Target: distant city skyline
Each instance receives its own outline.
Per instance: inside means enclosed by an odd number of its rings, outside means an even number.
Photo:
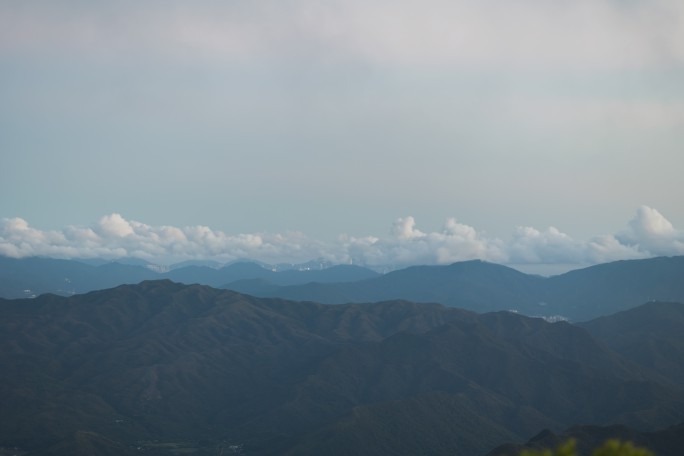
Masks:
[[[164,258],[233,258],[248,252],[265,261],[275,257],[299,261],[319,256],[377,264],[439,263],[475,257],[508,264],[593,263],[604,259],[683,254],[684,194],[684,4],[677,0],[580,0],[573,2],[442,0],[339,0],[316,2],[310,0],[101,2],[29,0],[0,2],[0,253],[10,255],[95,252]],[[129,226],[133,233],[120,236],[107,230]]]

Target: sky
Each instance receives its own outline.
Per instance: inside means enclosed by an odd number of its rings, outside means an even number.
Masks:
[[[315,258],[369,265],[441,264],[475,258],[544,271],[622,259],[684,254],[684,179],[684,2],[677,0],[422,0],[363,0],[165,1],[0,0],[0,254],[12,256],[103,257],[133,256],[159,262],[206,258],[224,261],[247,257],[268,262],[297,262]]]

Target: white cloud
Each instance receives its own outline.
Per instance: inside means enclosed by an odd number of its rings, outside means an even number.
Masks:
[[[452,218],[447,220],[442,231],[426,233],[417,229],[415,219],[411,216],[397,219],[391,228],[391,237],[383,238],[376,237],[350,238],[343,237],[341,244],[332,250],[341,251],[342,257],[355,263],[373,266],[405,266],[415,264],[443,264],[472,259],[486,259],[491,261],[504,262],[506,258],[501,241],[497,239],[488,239],[482,236],[472,227],[458,222]]]
[[[321,257],[332,262],[380,266],[400,267],[415,264],[445,264],[463,260],[478,259],[507,264],[574,264],[578,265],[662,255],[684,255],[684,231],[678,230],[661,214],[653,208],[642,206],[623,232],[615,235],[599,235],[587,241],[574,239],[553,226],[541,231],[532,227],[518,227],[508,241],[489,237],[472,227],[449,218],[441,231],[424,232],[416,228],[414,217],[397,218],[388,237],[369,236],[357,238],[341,235],[336,242],[326,243],[310,238],[298,231],[281,234],[260,233],[231,235],[203,226],[176,227],[170,226],[152,226],[136,221],[130,221],[115,213],[103,217],[91,227],[70,226],[60,231],[44,231],[30,227],[27,221],[19,218],[0,219],[0,254],[11,257],[48,256],[64,258],[111,258],[131,256],[159,262],[170,262],[191,259],[210,259],[225,261],[246,258],[269,262],[300,262]]]
[[[600,125],[605,129],[619,128],[626,131],[670,130],[676,128],[684,128],[684,101],[676,100],[612,99],[608,97],[580,96],[576,94],[564,95],[518,93],[508,97],[505,112],[491,112],[493,117],[512,118],[516,125],[525,126],[544,131],[553,131]]]
[[[406,240],[410,239],[421,238],[425,236],[425,234],[415,228],[415,219],[411,216],[404,218],[400,218],[396,220],[393,226],[392,230],[392,234],[399,239]]]
[[[653,253],[640,251],[637,246],[627,243],[621,243],[614,235],[601,235],[593,238],[586,244],[585,251],[584,263],[593,264],[624,259],[633,259],[646,258],[654,255]],[[673,250],[669,255],[676,254]]]
[[[116,213],[102,217],[96,225],[96,228],[99,233],[105,237],[125,237],[134,234],[134,230],[130,223],[123,218],[120,214]]]
[[[664,216],[655,209],[645,206],[641,206],[637,211],[636,216],[628,223],[631,230],[632,238],[637,240],[642,239],[670,237],[679,235],[673,226]]]
[[[623,232],[618,234],[616,237],[622,244],[634,246],[639,252],[652,255],[679,255],[684,254],[684,231],[678,230],[674,228],[670,221],[665,218],[660,212],[653,208],[646,206],[641,206],[634,217],[628,224],[628,229]]]
[[[512,241],[508,246],[509,260],[513,263],[581,263],[584,255],[582,243],[573,239],[568,235],[551,226],[543,231],[530,227],[518,227],[513,236]]]
[[[68,227],[61,231],[41,231],[30,227],[27,221],[18,218],[0,220],[0,254],[13,257],[40,256],[50,256],[66,258],[89,258],[98,257],[111,258],[131,256],[162,262],[196,258],[210,258],[226,261],[242,258],[252,258],[267,261],[280,261],[285,258],[308,259],[318,257],[317,243],[308,239],[299,233],[289,233],[285,235],[251,234],[230,235],[201,226],[179,228],[170,226],[152,226],[139,222],[127,220],[117,213],[103,217],[91,227]]]
[[[613,0],[577,0],[572,2],[441,0],[412,1],[366,0],[336,0],[325,2],[305,0],[269,0],[257,2],[218,2],[205,0],[196,2],[125,2],[116,4],[25,1],[0,5],[0,42],[5,49],[61,50],[124,55],[143,52],[164,55],[200,55],[215,58],[312,57],[318,59],[350,59],[393,64],[521,65],[537,68],[560,67],[625,68],[684,59],[684,8],[679,0],[639,0],[628,2]]]

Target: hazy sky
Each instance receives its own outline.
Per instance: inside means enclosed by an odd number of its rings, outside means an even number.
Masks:
[[[269,260],[320,255],[369,263],[445,262],[478,257],[508,263],[584,263],[657,254],[684,254],[684,178],[684,2],[677,0],[422,0],[110,1],[0,1],[0,253],[70,255],[121,254],[168,258],[210,257],[228,259],[248,253]]]

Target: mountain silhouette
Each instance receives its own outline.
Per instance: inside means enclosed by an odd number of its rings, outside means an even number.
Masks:
[[[653,300],[684,302],[684,256],[613,262],[590,267],[547,278],[525,274],[502,265],[475,260],[444,266],[416,266],[391,272],[379,277],[348,283],[323,284],[319,283],[279,287],[261,282],[240,282],[228,284],[223,287],[263,297],[278,297],[294,300],[308,300],[331,304],[340,304],[350,302],[370,302],[395,299],[404,299],[419,302],[435,302],[482,313],[499,310],[514,310],[527,315],[583,321],[625,310]]]
[[[166,281],[150,281],[68,297],[47,294],[33,299],[0,301],[0,445],[38,454],[85,454],[93,448],[105,455],[137,447],[149,454],[214,454],[238,450],[250,455],[393,454],[479,455],[506,441],[523,441],[547,427],[557,433],[575,424],[624,424],[647,432],[684,421],[684,394],[680,384],[665,378],[660,372],[617,353],[586,329],[563,322],[554,323],[509,312],[478,314],[461,309],[396,300],[371,304],[328,305],[253,297],[200,285],[187,285]]]
[[[684,303],[651,302],[635,308],[580,324],[598,339],[602,340],[612,349],[626,358],[655,371],[676,384],[684,384],[684,334],[682,330],[684,326]]]
[[[191,264],[161,272],[159,267],[141,260],[131,259],[121,259],[116,261],[94,260],[66,260],[34,257],[19,259],[0,256],[0,297],[13,298],[33,297],[45,293],[51,293],[66,296],[127,284],[135,284],[144,280],[165,279],[188,284],[197,283],[216,287],[229,282],[257,279],[263,281],[261,285],[284,286],[314,282],[327,283],[356,281],[380,276],[370,269],[349,265],[340,265],[319,269],[273,271],[253,262],[246,261],[233,263],[220,268]]]
[[[133,261],[86,264],[78,261],[41,258],[15,259],[0,257],[0,296],[7,298],[33,297],[43,293],[53,293],[66,296],[126,284],[134,284],[144,280],[165,279],[188,284],[195,283],[228,289],[260,297],[278,297],[291,300],[310,301],[332,304],[373,302],[399,299],[417,302],[434,302],[475,311],[479,313],[503,310],[513,310],[526,315],[574,321],[583,321],[629,309],[650,301],[684,302],[684,256],[613,262],[590,267],[547,278],[523,273],[505,266],[476,260],[456,263],[444,266],[414,266],[382,275],[362,267],[346,265],[304,270],[290,269],[274,271],[254,262],[241,261],[219,268],[191,264],[162,272],[153,265]]]

